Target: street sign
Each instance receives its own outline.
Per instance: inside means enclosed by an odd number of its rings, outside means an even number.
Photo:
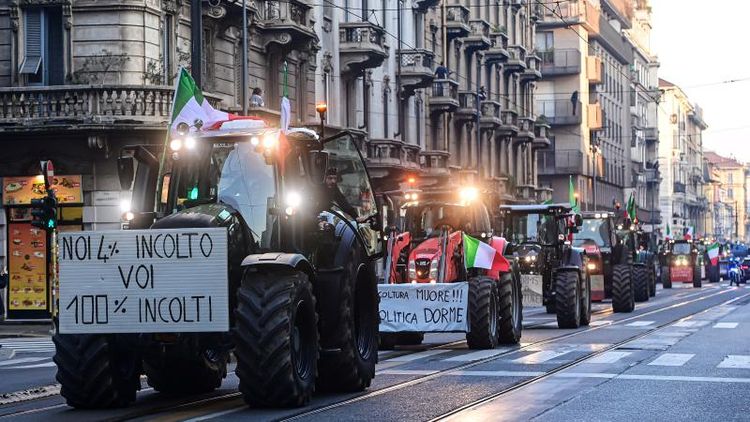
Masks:
[[[59,270],[59,317],[61,333],[222,332],[229,331],[229,321],[227,251],[227,233],[225,228],[197,229],[141,230],[60,233],[58,242]]]
[[[468,293],[469,287],[467,282],[457,282],[455,283],[420,284],[378,284],[380,299],[380,332],[468,332]]]

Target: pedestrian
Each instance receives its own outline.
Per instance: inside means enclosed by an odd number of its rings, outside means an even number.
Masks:
[[[481,86],[479,90],[479,100],[481,101],[485,101],[487,98],[486,88],[483,86]]]
[[[262,89],[258,87],[257,87],[253,89],[252,94],[250,100],[250,105],[254,107],[263,107],[265,106],[264,101],[262,95]]]
[[[443,64],[445,63],[441,61],[440,63],[435,70],[435,78],[438,79],[448,79],[450,72],[448,68]]]
[[[579,93],[577,90],[572,93],[570,101],[571,101],[572,105],[572,115],[574,116],[576,115],[576,111],[579,100]]]

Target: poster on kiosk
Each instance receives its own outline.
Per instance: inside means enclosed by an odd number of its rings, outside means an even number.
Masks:
[[[8,278],[8,284],[5,296],[6,319],[11,320],[34,320],[51,318],[53,295],[50,275],[52,271],[51,256],[54,252],[51,248],[50,235],[47,231],[32,225],[31,200],[45,197],[46,193],[43,175],[31,176],[7,177],[2,178],[2,200],[7,222],[5,230]],[[50,188],[55,192],[61,211],[65,207],[80,207],[83,203],[81,175],[62,175],[50,177]],[[58,209],[58,220],[61,213]],[[79,221],[77,229],[81,229]]]

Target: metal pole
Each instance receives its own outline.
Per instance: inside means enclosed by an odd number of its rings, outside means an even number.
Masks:
[[[481,134],[481,127],[480,123],[481,117],[481,97],[480,99],[481,91],[481,60],[479,55],[477,52],[477,63],[476,86],[476,106],[477,110],[476,125],[476,155],[478,175],[477,176],[480,181],[483,177],[482,170],[482,155],[480,150],[482,145]]]
[[[193,0],[191,4],[191,72],[197,86],[202,88],[202,54],[203,36],[202,13],[202,0]]]
[[[242,50],[242,95],[243,115],[247,115],[249,107],[249,98],[248,94],[249,86],[248,57],[248,26],[247,15],[246,0],[242,0],[243,18],[242,43],[243,52]]]
[[[598,146],[594,146],[593,151],[593,160],[594,168],[593,173],[594,171],[593,178],[593,199],[592,197],[593,203],[593,209],[595,213],[597,209],[597,180],[598,162],[597,160]]]
[[[396,53],[397,61],[397,68],[396,85],[397,93],[398,115],[398,134],[403,142],[404,139],[405,123],[404,108],[404,104],[401,81],[402,69],[401,51],[402,47],[402,0],[397,0],[397,55]]]

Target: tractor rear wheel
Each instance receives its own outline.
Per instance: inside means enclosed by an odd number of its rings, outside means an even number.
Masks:
[[[710,283],[715,283],[719,282],[720,277],[719,274],[719,269],[718,265],[710,265],[708,271],[708,278]]]
[[[656,268],[652,266],[650,269],[649,274],[649,296],[651,297],[655,297],[656,293]]]
[[[236,373],[240,381],[239,388],[245,401],[252,406],[265,407],[293,407],[308,404],[315,387],[319,347],[316,307],[311,284],[306,273],[293,270],[266,272],[246,272],[239,290],[234,335],[237,364]]]
[[[672,288],[672,284],[670,272],[670,267],[666,266],[662,267],[662,271],[661,275],[663,288],[667,289],[671,289]]]
[[[635,307],[633,279],[633,266],[626,264],[619,264],[614,266],[613,271],[612,294],[612,303],[614,312],[621,312],[628,313],[633,311]]]
[[[649,297],[650,297],[649,290],[650,279],[648,269],[645,265],[633,265],[632,279],[633,283],[634,297],[635,302],[643,302],[648,301]]]
[[[61,393],[68,405],[75,408],[92,409],[114,408],[127,406],[135,401],[137,391],[140,387],[141,362],[136,353],[129,349],[125,342],[119,343],[117,337],[112,335],[86,334],[54,334],[53,339],[56,351],[53,359],[58,368],[56,378],[61,386]]]
[[[490,277],[481,276],[469,279],[469,294],[468,299],[470,331],[466,335],[467,344],[470,349],[494,349],[498,344],[499,339],[498,330],[499,315],[498,310],[498,283]]]
[[[566,270],[556,272],[554,277],[555,299],[555,307],[557,315],[557,320],[559,328],[578,328],[581,320],[581,312],[582,296],[580,278],[578,271]]]
[[[591,319],[591,282],[590,275],[586,274],[582,283],[581,307],[580,320],[580,326],[589,326]]]
[[[498,290],[499,342],[503,344],[515,344],[519,342],[522,334],[522,304],[520,275],[515,271],[501,275]]]
[[[702,286],[702,280],[700,266],[697,266],[693,268],[693,287],[696,288],[701,288]]]
[[[158,358],[154,359],[145,358],[143,363],[145,372],[148,378],[148,384],[153,387],[156,391],[173,394],[200,393],[209,392],[219,388],[227,373],[227,365],[229,358],[229,353],[225,350],[210,348],[206,348],[193,356],[183,356],[176,353],[165,353]]]

